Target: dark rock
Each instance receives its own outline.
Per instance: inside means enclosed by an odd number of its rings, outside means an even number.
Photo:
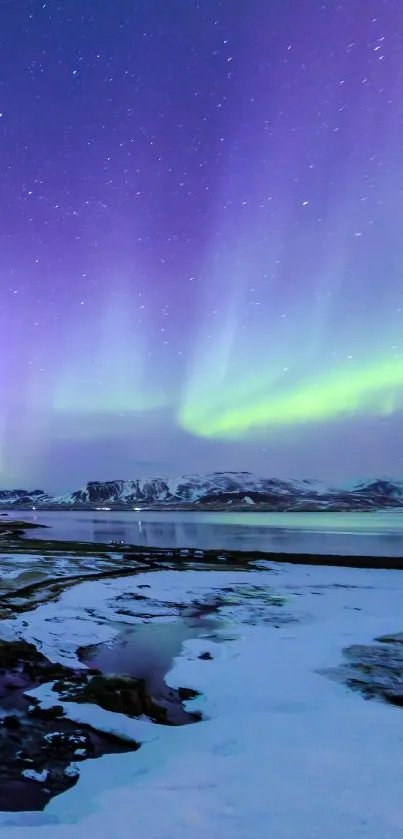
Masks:
[[[99,674],[90,676],[88,671],[73,674],[67,679],[56,682],[52,688],[63,700],[86,703],[95,704],[108,711],[125,714],[130,717],[138,717],[142,715],[146,715],[156,722],[167,725],[171,724],[167,708],[161,703],[156,701],[149,693],[144,680],[126,676],[110,676]],[[186,696],[177,691],[178,700],[191,698],[196,695],[192,690],[188,696],[187,688],[182,688]]]
[[[96,731],[89,726],[79,726],[64,716],[63,707],[59,704],[49,708],[42,708],[37,699],[26,697],[26,691],[37,685],[57,679],[64,685],[70,679],[73,684],[82,673],[53,664],[32,645],[21,642],[0,642],[0,657],[3,665],[0,677],[0,707],[6,708],[7,713],[0,726],[0,811],[43,810],[52,796],[62,793],[77,782],[77,773],[69,773],[69,767],[77,762],[107,754],[137,751],[139,744],[122,740]],[[26,769],[32,769],[38,772],[47,771],[46,783],[40,783],[34,778],[25,778],[21,773]],[[85,680],[91,678],[87,673]]]
[[[356,667],[364,672],[371,673],[375,672],[379,667],[387,671],[392,670],[396,672],[403,672],[403,650],[394,645],[383,644],[382,646],[372,645],[353,645],[343,650],[345,657]]]
[[[4,678],[2,684],[5,689],[9,691],[16,691],[24,688],[27,684],[26,680],[20,675],[11,672]]]
[[[199,659],[204,660],[212,660],[213,658],[213,657],[210,652],[209,653],[208,651],[201,654],[200,653]]]
[[[64,676],[69,675],[71,671],[67,668],[57,663],[49,663],[41,668],[41,679],[51,682]]]
[[[145,698],[144,683],[140,680],[128,677],[110,677],[101,675],[89,676],[85,674],[55,683],[53,689],[57,691],[62,698],[77,702],[94,703],[109,711],[126,714],[130,716],[139,716],[144,712]]]
[[[190,688],[183,687],[179,687],[178,690],[178,694],[180,698],[184,701],[192,699],[198,697],[201,693]]]
[[[33,705],[28,712],[31,717],[38,718],[44,720],[51,720],[59,718],[64,716],[64,710],[62,705],[56,705],[49,708],[45,708],[38,704],[39,705]]]
[[[382,643],[393,644],[403,644],[403,632],[380,636],[374,640]]]
[[[0,640],[0,666],[5,669],[9,670],[17,666],[20,662],[25,661],[47,664],[47,661],[43,655],[38,651],[34,645],[24,641],[13,641],[9,642]]]
[[[75,760],[83,760],[89,757],[93,756],[94,750],[91,740],[87,732],[77,729],[74,733],[58,732],[57,731],[47,735],[44,740],[42,746],[42,751],[47,759],[52,758],[59,760],[63,760],[63,762]]]
[[[2,722],[4,727],[10,730],[16,730],[20,728],[20,721],[18,717],[14,715],[9,715],[4,717]]]
[[[382,697],[389,703],[403,708],[403,687],[398,692],[390,691],[386,691]]]
[[[129,743],[94,730],[87,726],[79,726],[65,716],[63,706],[58,703],[57,692],[62,700],[96,704],[109,711],[136,717],[144,715],[161,724],[176,725],[198,721],[202,716],[197,713],[189,714],[182,709],[181,700],[198,695],[193,691],[182,687],[181,692],[171,690],[169,698],[160,694],[157,701],[151,694],[144,679],[104,675],[97,669],[76,671],[51,662],[32,645],[22,641],[0,643],[0,708],[3,701],[8,713],[0,727],[0,810],[42,810],[53,796],[62,793],[77,782],[78,774],[68,771],[72,764],[107,753],[134,751],[141,747],[136,743]],[[55,693],[55,704],[49,708],[42,707],[36,698],[27,698],[26,691],[46,682],[52,682]],[[29,768],[38,772],[47,771],[46,783],[38,783],[33,779],[22,777],[23,770]]]
[[[343,682],[352,689],[360,691],[366,699],[379,698],[394,704],[403,706],[403,646],[399,643],[388,643],[384,640],[382,645],[353,645],[343,650],[347,663],[339,667],[325,671],[326,674]]]

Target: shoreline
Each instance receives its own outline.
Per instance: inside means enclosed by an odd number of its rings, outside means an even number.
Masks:
[[[315,507],[311,506],[291,507],[274,507],[267,504],[236,504],[232,505],[218,504],[199,504],[195,503],[183,504],[154,504],[134,507],[122,504],[105,503],[105,507],[83,503],[70,505],[54,504],[33,506],[28,504],[20,506],[0,504],[0,518],[2,513],[7,513],[76,512],[129,512],[133,513],[152,512],[164,513],[170,512],[235,513],[302,513],[306,514],[323,513],[335,513],[339,514],[348,513],[379,513],[386,512],[403,513],[403,505],[399,505],[380,507],[371,506],[349,507],[333,505]]]
[[[24,523],[18,522],[18,529],[13,530],[10,535],[16,540],[12,546],[7,539],[0,540],[0,552],[14,550],[18,545],[19,553],[39,552],[41,548],[48,554],[53,552],[58,553],[64,551],[70,555],[74,554],[79,555],[121,554],[122,563],[134,561],[151,566],[158,564],[171,564],[175,568],[185,569],[189,564],[193,567],[207,565],[217,568],[254,566],[258,562],[286,564],[388,570],[403,570],[403,556],[378,556],[332,553],[326,554],[318,553],[262,551],[217,549],[200,549],[196,547],[165,547],[109,543],[73,540],[69,541],[46,538],[31,538],[24,535]],[[127,573],[127,569],[122,568],[123,573]]]
[[[264,552],[258,551],[201,550],[188,548],[184,549],[176,548],[170,549],[136,546],[124,553],[123,559],[137,559],[141,557],[142,561],[146,561],[146,555],[153,561],[168,559],[171,563],[180,560],[183,564],[189,562],[202,565],[234,566],[262,562],[271,562],[283,564],[322,566],[387,570],[403,570],[403,557],[388,557],[330,554]]]
[[[161,563],[171,565],[175,568],[182,568],[207,565],[217,568],[255,566],[257,562],[299,565],[344,567],[349,568],[403,570],[403,549],[401,556],[370,555],[291,551],[287,552],[251,550],[237,550],[221,548],[203,549],[196,547],[162,547],[120,542],[99,542],[48,538],[44,533],[43,538],[30,536],[30,532],[41,530],[52,531],[52,526],[12,519],[0,522],[0,554],[14,551],[20,554],[28,554],[42,552],[48,555],[64,552],[71,556],[99,555],[118,554],[123,564],[134,562],[150,566]],[[129,569],[122,569],[124,574]]]

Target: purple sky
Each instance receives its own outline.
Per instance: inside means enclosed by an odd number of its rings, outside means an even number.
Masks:
[[[272,476],[319,477],[332,482],[373,474],[403,475],[403,3],[399,0],[286,0],[138,0],[3,0],[0,11],[1,260],[0,265],[0,485],[38,486],[59,491],[97,479],[245,468]]]

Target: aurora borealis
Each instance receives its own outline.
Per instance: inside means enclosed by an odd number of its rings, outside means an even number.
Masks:
[[[43,486],[51,491],[71,488],[90,479],[132,478],[140,474],[167,475],[215,469],[248,469],[270,475],[341,480],[373,474],[403,475],[403,5],[401,0],[178,0],[39,0],[3,0],[0,10],[0,101],[1,187],[0,337],[1,345],[0,485]]]

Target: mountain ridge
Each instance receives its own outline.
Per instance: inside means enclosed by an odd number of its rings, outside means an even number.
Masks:
[[[107,508],[133,509],[133,504],[141,508],[224,509],[243,509],[272,511],[368,511],[382,509],[403,508],[403,481],[381,478],[361,480],[348,487],[332,487],[314,479],[283,479],[262,477],[249,472],[212,472],[205,474],[186,475],[175,478],[137,478],[132,480],[90,481],[83,487],[62,495],[53,495],[39,489],[31,491],[23,489],[9,490],[0,490],[0,507],[29,508]]]

